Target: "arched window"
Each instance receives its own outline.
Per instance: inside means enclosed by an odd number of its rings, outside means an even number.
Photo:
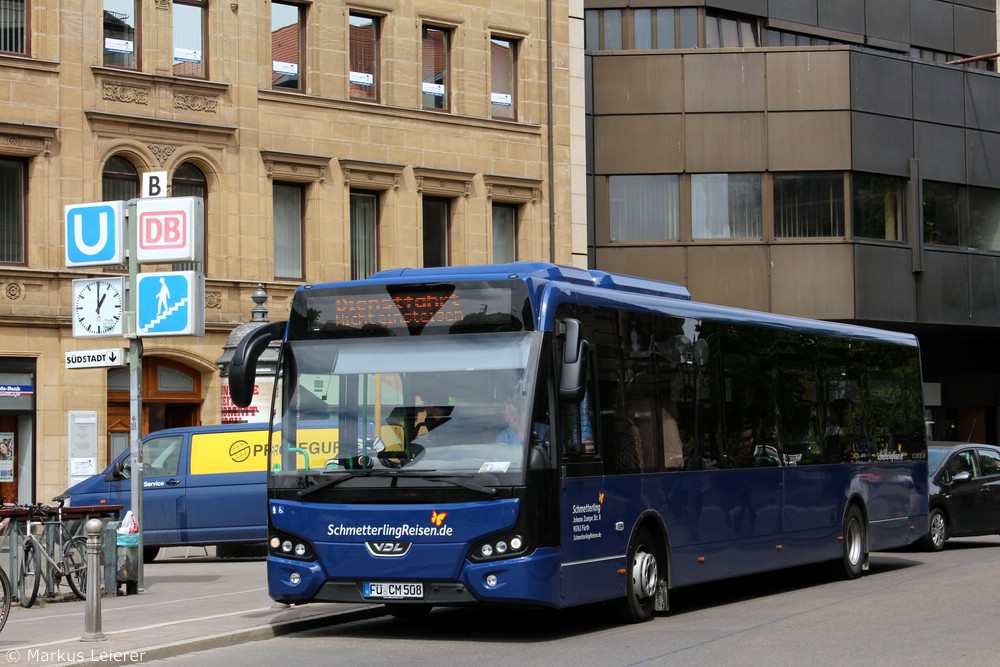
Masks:
[[[139,187],[139,177],[136,169],[128,159],[118,156],[113,156],[106,163],[102,175],[102,201],[125,201],[138,197]]]

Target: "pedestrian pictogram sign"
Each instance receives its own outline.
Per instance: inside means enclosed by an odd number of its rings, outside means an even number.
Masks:
[[[204,276],[201,272],[187,271],[178,272],[144,273],[137,274],[137,294],[136,331],[140,337],[186,335],[204,335]]]
[[[199,197],[184,197],[164,198],[136,199],[137,237],[137,261],[143,263],[203,261],[204,252],[203,229],[203,200]]]
[[[101,202],[64,206],[65,228],[65,263],[67,267],[86,266],[117,265],[124,263],[126,202],[122,201],[107,201]]]

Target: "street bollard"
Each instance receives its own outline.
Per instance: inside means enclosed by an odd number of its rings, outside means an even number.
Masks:
[[[100,563],[100,558],[102,547],[103,524],[99,519],[93,518],[87,521],[85,525],[87,561],[85,626],[81,641],[102,641],[106,639],[101,627],[101,587],[102,571]]]

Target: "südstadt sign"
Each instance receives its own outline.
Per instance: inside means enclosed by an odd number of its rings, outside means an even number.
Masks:
[[[66,369],[100,368],[109,367],[123,367],[125,363],[125,355],[122,348],[85,350],[65,352]]]

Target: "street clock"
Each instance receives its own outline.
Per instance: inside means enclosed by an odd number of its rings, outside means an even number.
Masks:
[[[72,308],[73,336],[81,337],[121,336],[123,332],[124,306],[124,277],[109,277],[103,278],[73,280]]]

